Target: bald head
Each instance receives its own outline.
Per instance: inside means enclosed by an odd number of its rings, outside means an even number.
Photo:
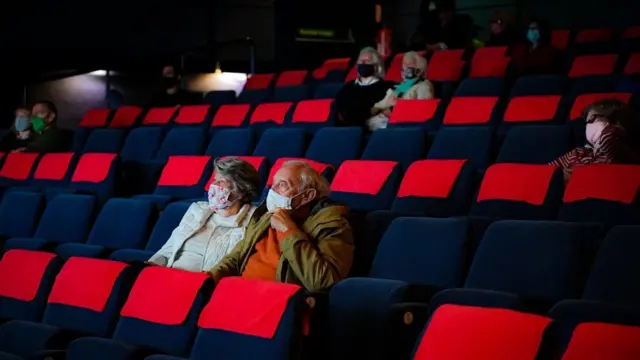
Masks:
[[[330,190],[327,180],[323,177],[308,164],[302,161],[289,161],[284,163],[282,167],[274,174],[272,189],[279,194],[288,197],[292,198],[292,204],[296,208],[309,203],[315,199],[329,196]]]

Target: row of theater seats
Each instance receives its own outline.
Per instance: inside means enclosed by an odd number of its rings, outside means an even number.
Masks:
[[[504,359],[552,358],[566,348],[563,359],[638,359],[640,328],[613,324],[639,325],[640,318],[630,305],[636,306],[640,300],[640,287],[636,286],[639,227],[615,227],[602,240],[596,226],[555,222],[500,221],[493,223],[476,244],[469,236],[471,223],[464,219],[397,218],[384,235],[368,278],[348,278],[330,289],[324,314],[316,306],[309,311],[299,286],[260,282],[231,278],[220,282],[209,300],[211,288],[206,275],[159,267],[139,268],[120,261],[74,257],[67,259],[48,252],[10,249],[0,261],[0,318],[10,321],[0,325],[0,359],[21,359],[41,350],[66,350],[66,359],[138,359],[159,352],[148,359],[175,359],[174,355],[194,359],[227,358],[248,359],[296,359],[303,334],[325,338],[323,358],[352,360],[355,355],[373,359],[406,358],[421,359],[445,358]],[[317,329],[326,329],[326,334],[313,333]],[[325,320],[323,328],[314,326]]]

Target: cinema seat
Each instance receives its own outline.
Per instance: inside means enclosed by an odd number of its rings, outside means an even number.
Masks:
[[[542,164],[547,164],[555,160],[569,151],[571,147],[571,134],[568,127],[560,125],[530,125],[526,126],[518,127],[509,130],[500,149],[496,162],[501,163]]]
[[[120,106],[116,111],[109,125],[110,128],[123,128],[128,129],[133,127],[139,119],[143,111],[143,108],[136,106]]]
[[[152,108],[148,110],[143,119],[141,125],[144,126],[156,126],[161,127],[168,126],[178,110],[178,107],[158,107],[156,108]]]
[[[0,202],[0,241],[4,242],[5,240],[16,237],[32,237],[45,206],[45,200],[43,194],[29,192],[13,191],[6,194]]]
[[[47,193],[46,189],[53,188],[63,188],[68,186],[72,175],[75,170],[79,157],[72,153],[46,153],[48,154],[43,154],[35,170],[31,184],[31,188]]]
[[[123,145],[126,135],[126,131],[122,129],[97,129],[92,131],[88,137],[84,146],[82,149],[81,153],[118,153]]]
[[[493,118],[494,109],[498,101],[498,97],[486,96],[481,97],[453,97],[446,110],[443,121],[443,125],[447,126],[466,125],[489,125]]]
[[[494,139],[494,132],[492,128],[485,126],[477,126],[475,127],[445,127],[439,130],[436,135],[427,154],[427,159],[438,160],[467,160],[477,170],[484,171],[490,163],[490,159],[491,151]]]
[[[187,105],[180,108],[177,116],[175,117],[174,122],[175,126],[176,125],[203,126],[208,125],[207,122],[208,118],[210,121],[210,115],[211,107],[208,105]]]
[[[508,47],[504,46],[500,46],[498,47],[487,47],[476,49],[471,60],[469,78],[485,77],[504,77],[511,58],[507,56]]]
[[[311,133],[315,133],[320,129],[324,127],[333,126],[335,122],[335,109],[333,99],[317,99],[315,100],[303,100],[297,103],[291,118],[291,125],[294,127],[300,127]]]
[[[204,154],[207,155],[214,159],[225,156],[246,156],[252,153],[255,146],[256,139],[255,132],[249,128],[242,129],[222,129],[218,130],[212,135],[211,140]]]
[[[125,264],[108,260],[81,258],[72,258],[64,264],[57,277],[48,299],[42,322],[22,321],[11,321],[0,326],[0,354],[9,353],[26,359],[39,354],[45,354],[49,351],[63,351],[67,346],[69,341],[80,336],[96,336],[103,337],[110,336],[115,327],[119,307],[133,284],[134,271]]]
[[[99,204],[103,204],[114,195],[119,179],[120,159],[116,153],[89,153],[81,156],[71,178],[69,188],[73,193],[84,194],[90,194],[96,197]],[[48,189],[47,194],[48,199],[56,195],[55,193],[60,192],[64,193],[64,189]]]
[[[402,100],[398,99],[389,119],[388,128],[401,127],[419,127],[427,131],[436,131],[440,125],[441,111],[439,107],[440,103],[440,99],[403,100]]]
[[[337,171],[331,184],[331,198],[339,202],[345,203],[349,207],[350,211],[361,212],[365,212],[377,210],[386,210],[390,208],[401,180],[400,169],[399,162],[391,161],[357,160],[348,160],[343,162]]]
[[[299,158],[304,156],[307,144],[305,131],[301,129],[268,129],[262,135],[253,152],[253,156],[264,156],[269,162],[269,164],[274,164],[279,158],[288,157],[294,157]]]
[[[4,156],[4,161],[0,170],[0,187],[4,188],[14,186],[21,186],[30,185],[31,176],[36,167],[36,163],[40,156],[36,153],[11,153]]]
[[[288,118],[293,110],[293,102],[276,102],[272,103],[264,103],[257,105],[251,114],[249,120],[250,126],[255,129],[259,136],[260,137],[267,129],[275,127],[281,127],[286,124],[284,123],[289,121]]]
[[[7,251],[0,261],[0,321],[13,320],[39,321],[46,305],[47,298],[52,287],[56,276],[62,265],[62,261],[55,254],[42,252],[15,249]]]
[[[362,151],[364,139],[363,130],[361,127],[329,127],[318,130],[307,149],[304,157],[322,163],[330,164],[337,168],[346,160],[356,160],[360,158]]]
[[[504,134],[511,128],[526,125],[537,124],[541,125],[557,123],[556,116],[561,99],[561,95],[543,95],[541,96],[529,96],[513,97],[509,102],[503,117],[503,121],[499,128],[498,132]]]
[[[83,360],[88,359],[103,360],[131,359],[143,357],[145,354],[162,353],[175,356],[188,356],[197,328],[198,316],[205,304],[207,296],[210,291],[209,275],[156,266],[145,268],[138,277],[120,313],[120,317],[111,339],[88,337],[78,339],[70,343],[66,355],[68,360]],[[173,296],[158,296],[158,292],[169,293]]]
[[[213,118],[211,125],[210,134],[221,128],[235,128],[245,126],[252,106],[248,104],[229,104],[227,105],[223,105],[218,108]]]
[[[95,129],[104,128],[106,127],[111,113],[111,109],[91,109],[84,114],[74,134],[73,141],[73,148],[74,152],[80,152],[85,145],[85,143],[91,134]]]
[[[561,360],[593,360],[606,358],[620,360],[630,360],[637,359],[640,355],[640,326],[627,326],[615,324],[599,323],[582,323],[576,327],[571,340]]]

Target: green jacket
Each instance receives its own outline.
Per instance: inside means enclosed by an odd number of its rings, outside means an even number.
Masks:
[[[352,230],[346,217],[348,212],[346,207],[332,202],[327,199],[320,199],[313,205],[309,216],[301,226],[301,231],[291,234],[281,241],[280,245],[282,253],[277,267],[276,281],[297,284],[311,291],[316,291],[326,289],[346,277],[352,264],[354,248]],[[216,281],[224,277],[241,275],[245,268],[248,260],[255,251],[256,244],[265,237],[270,227],[271,214],[267,212],[266,206],[263,204],[255,210],[252,218],[247,227],[244,239],[237,244],[230,254],[221,260],[210,272]]]

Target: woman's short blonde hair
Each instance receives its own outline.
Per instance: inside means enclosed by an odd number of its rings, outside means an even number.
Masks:
[[[373,60],[373,64],[375,68],[375,76],[381,79],[385,78],[385,68],[384,63],[380,55],[377,50],[372,47],[364,47],[360,52],[358,56],[358,60],[363,54],[367,53],[370,54]]]
[[[417,68],[421,70],[423,74],[425,74],[427,70],[427,60],[422,56],[416,52],[415,51],[405,52],[403,59],[403,61],[406,60],[411,60],[415,62]]]

